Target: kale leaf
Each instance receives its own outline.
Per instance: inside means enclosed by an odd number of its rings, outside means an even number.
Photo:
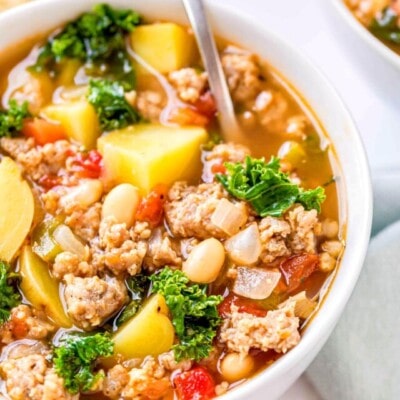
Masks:
[[[67,24],[61,31],[50,38],[40,51],[36,63],[32,68],[37,71],[41,71],[45,69],[52,69],[54,65],[66,58],[77,59],[84,63],[87,74],[93,76],[111,77],[125,83],[127,89],[132,89],[135,84],[135,74],[125,46],[125,35],[133,30],[140,22],[139,14],[131,10],[117,10],[106,4],[98,4],[89,12],[83,14],[75,20]]]
[[[216,177],[230,194],[236,198],[250,202],[256,213],[262,217],[269,216],[279,217],[289,208],[295,203],[301,203],[307,210],[314,209],[320,212],[322,203],[325,199],[325,193],[322,187],[311,190],[306,190],[291,181],[288,175],[280,170],[280,162],[278,158],[274,157],[267,163],[262,159],[256,159],[247,156],[244,164],[240,163],[225,163],[227,174],[218,174]]]
[[[189,284],[189,279],[185,276],[183,272],[166,267],[159,274],[153,275],[150,278],[153,284],[152,289],[152,293],[158,293],[164,296],[167,305],[172,315],[172,322],[180,343],[174,346],[174,355],[176,360],[191,359],[198,361],[208,356],[212,349],[212,342],[216,335],[216,331],[221,323],[217,308],[218,304],[222,301],[222,297],[214,295],[207,296],[207,285]]]
[[[0,261],[0,323],[4,323],[10,316],[10,310],[21,302],[21,296],[16,287],[16,282],[19,278],[19,275],[17,273],[10,271],[10,265],[3,261]]]
[[[124,87],[120,83],[107,80],[91,80],[89,84],[89,91],[87,96],[88,100],[94,107],[99,119],[102,130],[107,131],[124,128],[129,125],[140,121],[140,115],[128,102],[125,97]]]
[[[113,355],[113,343],[109,336],[99,333],[87,336],[75,335],[70,335],[62,341],[60,346],[53,349],[53,361],[57,374],[64,379],[64,384],[70,393],[75,394],[81,391],[87,391],[102,377],[102,373],[98,372],[94,372],[95,362],[98,357],[107,357]]]
[[[387,7],[380,12],[372,21],[369,27],[369,29],[373,34],[379,38],[396,44],[400,44],[400,27],[398,23],[399,16],[391,7]]]
[[[22,129],[25,118],[30,116],[28,109],[28,102],[24,102],[24,103],[20,105],[14,100],[9,100],[9,108],[6,110],[0,110],[0,137],[12,137],[16,133]]]
[[[128,291],[130,292],[131,300],[119,316],[116,322],[116,325],[119,326],[133,317],[139,310],[146,296],[150,282],[146,275],[139,274],[131,277],[127,280]]]

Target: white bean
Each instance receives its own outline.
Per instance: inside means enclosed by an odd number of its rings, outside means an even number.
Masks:
[[[238,381],[247,377],[250,375],[254,368],[254,359],[249,355],[242,355],[238,353],[228,353],[222,360],[220,364],[220,371],[223,377],[229,382],[233,382]]]
[[[125,223],[128,229],[134,224],[135,216],[139,204],[140,198],[138,188],[130,184],[126,183],[125,184],[121,184],[115,187],[109,192],[105,198],[102,209],[102,217],[103,219],[110,216],[114,217],[118,223]]]
[[[201,242],[201,243],[194,247],[183,266],[182,270],[191,281],[199,283],[210,283],[216,280],[224,264],[225,258],[225,251],[223,245],[216,238],[210,238]]]
[[[97,202],[101,198],[103,191],[103,185],[101,181],[96,179],[85,179],[80,182],[79,185],[68,189],[68,191],[60,200],[60,204],[64,207],[69,206],[73,204],[77,204],[84,207],[88,207]]]

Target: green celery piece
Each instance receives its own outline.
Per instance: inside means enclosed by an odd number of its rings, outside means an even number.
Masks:
[[[58,254],[62,252],[63,250],[59,244],[55,240],[53,236],[54,230],[59,226],[61,222],[57,219],[53,219],[42,222],[35,229],[32,235],[32,250],[42,259],[47,262],[53,262]]]

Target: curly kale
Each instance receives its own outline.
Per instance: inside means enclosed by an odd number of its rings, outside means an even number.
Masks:
[[[140,22],[139,14],[131,10],[117,10],[106,4],[99,4],[94,7],[92,11],[83,14],[75,20],[69,23],[58,33],[51,37],[41,49],[36,64],[31,67],[37,71],[52,70],[56,64],[67,58],[77,59],[85,64],[86,73],[91,76],[111,77],[122,82],[127,89],[132,89],[135,84],[135,73],[127,52],[125,42],[125,35],[133,31]]]
[[[153,284],[152,289],[152,293],[158,293],[164,296],[167,305],[172,315],[172,321],[180,343],[175,345],[173,349],[175,358],[178,361],[185,359],[192,359],[198,361],[208,356],[212,349],[212,343],[216,335],[216,332],[221,322],[217,307],[222,300],[222,296],[211,295],[207,296],[207,285],[189,284],[189,280],[182,271],[165,268],[160,273],[150,277]]]
[[[75,394],[81,391],[86,391],[93,387],[94,385],[102,376],[102,372],[95,372],[95,363],[98,358],[112,356],[114,345],[110,337],[104,334],[96,333],[96,334],[87,336],[75,335],[69,335],[62,343],[59,347],[55,347],[53,351],[53,361],[57,374],[64,379],[64,384],[70,393]]]
[[[6,110],[0,110],[0,137],[11,137],[15,135],[19,131],[22,129],[24,120],[30,116],[28,109],[28,103],[26,102],[20,105],[14,100],[9,100],[9,108]]]
[[[288,175],[280,170],[280,164],[279,159],[274,157],[267,163],[262,159],[256,159],[248,156],[244,164],[240,163],[225,163],[227,174],[218,174],[216,177],[230,194],[238,199],[248,201],[252,206],[258,215],[262,217],[269,216],[279,217],[289,208],[295,203],[301,203],[307,210],[314,209],[320,212],[322,204],[326,197],[324,189],[321,186],[311,190],[306,190],[291,181]]]
[[[89,86],[89,91],[87,96],[89,103],[93,105],[97,114],[102,130],[107,131],[124,128],[129,125],[140,121],[140,115],[128,102],[125,97],[124,87],[120,83],[107,80],[91,80]]]
[[[21,296],[17,289],[16,285],[16,281],[18,281],[19,277],[17,273],[10,271],[10,265],[4,261],[0,261],[0,323],[7,321],[10,316],[10,312],[12,308],[20,304],[21,300]]]

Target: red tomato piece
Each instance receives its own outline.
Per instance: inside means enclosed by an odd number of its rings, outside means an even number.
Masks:
[[[166,198],[168,190],[167,186],[163,184],[157,184],[153,189],[141,202],[138,207],[136,214],[136,220],[149,222],[152,227],[158,226],[162,221],[164,213],[164,205]]]
[[[22,319],[17,318],[16,314],[13,314],[13,315],[10,321],[12,333],[15,338],[17,339],[21,339],[25,337],[28,333],[28,326],[26,322]]]
[[[214,163],[216,164],[212,164],[211,168],[211,172],[214,174],[225,174],[226,172],[226,168],[224,164],[225,163]]]
[[[209,119],[207,117],[193,109],[188,107],[180,107],[172,110],[169,116],[169,122],[178,124],[180,126],[185,126],[192,125],[205,127],[209,123]]]
[[[25,136],[34,138],[37,144],[41,145],[45,145],[47,143],[52,143],[57,141],[62,140],[67,138],[66,132],[62,126],[39,118],[33,118],[25,121],[23,125],[22,132]]]
[[[39,180],[39,185],[43,187],[45,190],[49,190],[56,186],[60,185],[61,183],[61,177],[60,177],[56,175],[48,174],[44,174]]]
[[[215,384],[213,378],[206,368],[198,366],[190,370],[179,374],[174,380],[174,382],[179,400],[208,400],[213,398],[216,396],[215,389]]]
[[[298,288],[303,281],[307,278],[317,269],[319,261],[318,255],[305,253],[306,254],[295,255],[288,258],[281,263],[279,267],[283,275],[285,282],[287,286],[287,292],[292,292]]]
[[[246,313],[251,314],[258,317],[265,317],[268,311],[262,308],[250,300],[231,294],[229,294],[220,304],[218,308],[219,313],[223,318],[229,315],[232,304],[238,307],[238,311]]]
[[[102,172],[103,165],[103,161],[102,156],[97,150],[90,150],[89,152],[85,153],[80,152],[75,155],[72,160],[71,166],[71,170],[76,173],[79,177],[84,178],[88,178],[95,179],[99,178]]]
[[[205,116],[210,119],[212,119],[216,114],[217,113],[217,109],[215,101],[213,96],[210,91],[206,91],[206,92],[202,94],[199,98],[194,104],[194,106],[199,113]]]

